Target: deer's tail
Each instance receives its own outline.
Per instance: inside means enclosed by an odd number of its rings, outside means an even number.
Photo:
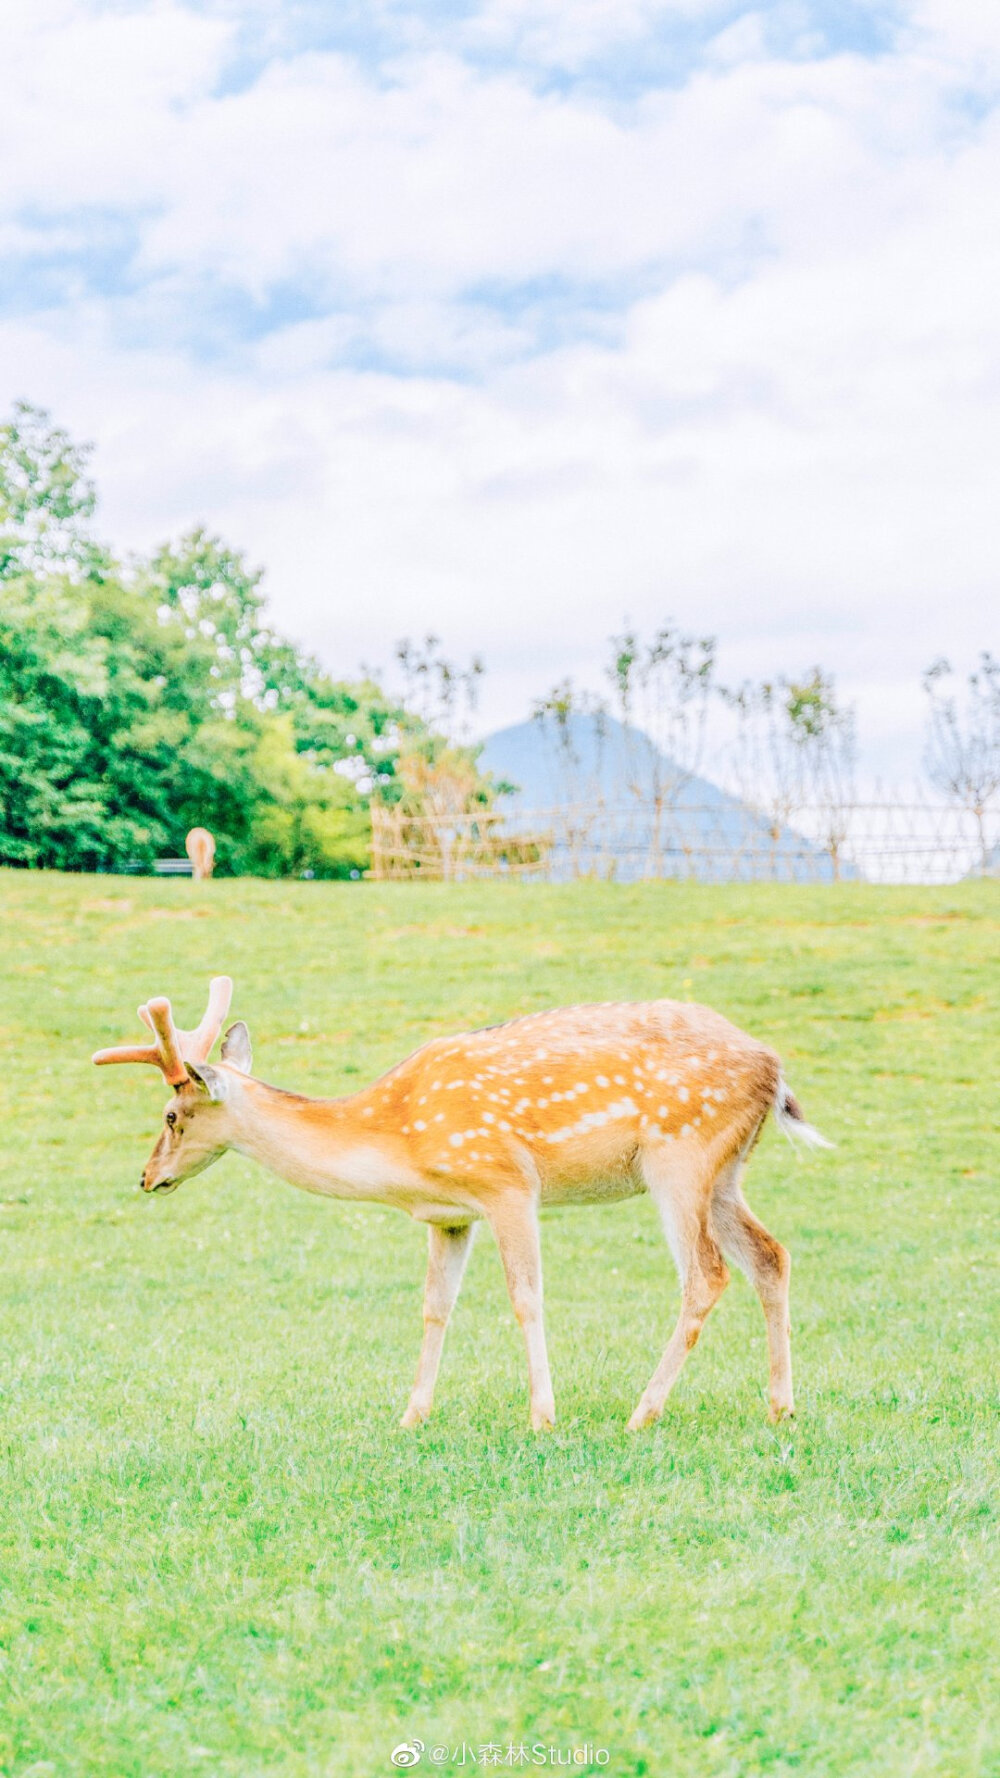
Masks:
[[[805,1118],[802,1108],[779,1072],[776,1096],[772,1107],[776,1123],[795,1147],[800,1143],[809,1148],[832,1149],[835,1145],[827,1139],[812,1125]]]

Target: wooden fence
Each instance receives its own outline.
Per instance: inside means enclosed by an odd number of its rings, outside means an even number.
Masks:
[[[377,879],[465,881],[482,878],[530,878],[555,881],[586,877],[623,881],[686,878],[705,881],[798,881],[865,880],[884,883],[951,883],[969,876],[1000,873],[1000,810],[991,811],[981,829],[970,812],[911,796],[903,799],[861,802],[835,809],[816,806],[796,809],[781,824],[721,798],[719,804],[684,804],[672,809],[654,809],[642,802],[611,807],[598,802],[541,810],[497,809],[442,819],[400,813],[399,807],[372,805],[372,877]]]

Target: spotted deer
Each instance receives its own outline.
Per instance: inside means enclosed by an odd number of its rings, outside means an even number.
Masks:
[[[192,874],[195,880],[210,879],[213,875],[215,859],[215,841],[213,835],[204,827],[195,827],[188,832],[185,841],[185,850],[192,867]]]
[[[159,1139],[140,1179],[144,1192],[166,1194],[234,1148],[304,1190],[335,1198],[374,1201],[400,1209],[429,1227],[423,1343],[403,1426],[414,1426],[429,1416],[448,1318],[456,1300],[478,1223],[486,1222],[497,1242],[512,1305],[526,1344],[532,1428],[551,1428],[555,1411],[543,1322],[539,1206],[602,1203],[648,1192],[655,1203],[682,1282],[681,1312],[666,1349],[627,1426],[634,1431],[655,1421],[707,1317],[729,1280],[726,1255],[746,1273],[761,1299],[768,1338],[772,1420],[793,1412],[789,1317],[789,1254],[752,1214],[741,1192],[741,1173],[769,1112],[786,1133],[816,1147],[832,1146],[809,1124],[783,1079],[776,1054],[706,1007],[669,1001],[590,1005],[535,1013],[498,1026],[433,1039],[371,1086],[344,1098],[308,1098],[252,1078],[250,1034],[242,1020],[228,1028],[218,1062],[208,1060],[228,1012],[233,982],[221,976],[212,980],[206,1013],[193,1032],[178,1030],[167,998],[153,998],[138,1011],[153,1041],[96,1052],[95,1064],[142,1062],[158,1067],[173,1092]]]

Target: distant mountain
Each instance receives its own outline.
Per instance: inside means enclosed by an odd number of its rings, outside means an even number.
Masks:
[[[656,780],[669,782],[674,771],[647,735],[608,716],[575,713],[562,731],[552,720],[532,720],[497,731],[485,742],[480,763],[484,769],[519,788],[501,804],[511,811],[513,824],[553,834],[552,875],[561,878],[580,870],[628,881],[651,875],[695,877],[701,880],[832,880],[830,857],[808,839],[786,827],[773,836],[764,820],[748,806],[703,777],[688,778],[657,834],[651,807]]]

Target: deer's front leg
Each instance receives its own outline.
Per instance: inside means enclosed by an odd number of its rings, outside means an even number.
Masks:
[[[544,1332],[541,1259],[537,1207],[532,1199],[521,1193],[508,1192],[486,1212],[501,1254],[511,1303],[525,1339],[530,1387],[531,1424],[534,1431],[552,1429],[555,1418],[555,1407]]]
[[[475,1222],[454,1227],[428,1226],[428,1261],[425,1285],[423,1341],[415,1381],[408,1405],[400,1423],[405,1427],[412,1427],[427,1419],[432,1409],[434,1390],[448,1321],[458,1295],[475,1232]]]

